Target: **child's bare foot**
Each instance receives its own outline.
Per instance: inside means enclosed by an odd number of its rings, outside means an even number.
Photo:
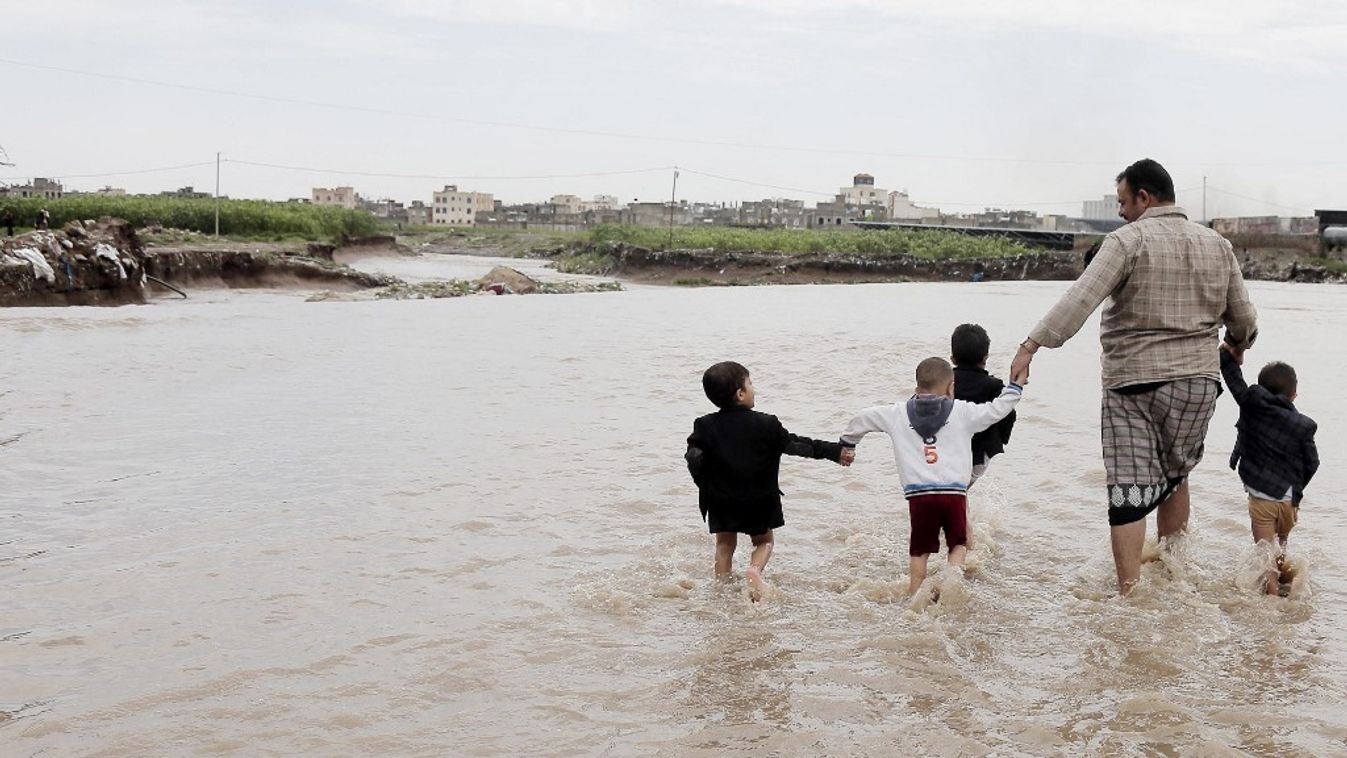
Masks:
[[[756,602],[760,601],[763,595],[765,587],[765,583],[762,577],[762,570],[755,566],[750,566],[746,571],[746,577],[749,587],[749,597],[752,602]]]

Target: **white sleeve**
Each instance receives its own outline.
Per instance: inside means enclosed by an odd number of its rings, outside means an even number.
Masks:
[[[1022,387],[1012,382],[1007,384],[1000,395],[991,402],[983,403],[971,403],[961,402],[966,408],[965,421],[973,432],[979,432],[988,428],[1009,414],[1021,398]]]
[[[862,411],[854,417],[848,425],[840,440],[841,444],[845,446],[854,447],[869,432],[887,432],[889,427],[888,418],[889,406],[875,406]]]

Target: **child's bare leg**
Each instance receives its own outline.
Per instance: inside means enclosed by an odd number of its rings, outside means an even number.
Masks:
[[[1251,533],[1256,544],[1266,541],[1274,545],[1278,544],[1278,537],[1274,525],[1254,519],[1251,523]],[[1266,594],[1275,595],[1279,592],[1279,581],[1281,561],[1280,555],[1278,555],[1276,569],[1263,573],[1263,589]]]
[[[914,596],[926,577],[927,569],[928,554],[924,554],[917,556],[910,556],[910,572],[909,593]]]
[[[745,571],[750,588],[750,598],[755,601],[760,599],[764,589],[763,572],[773,550],[774,544],[774,535],[771,529],[763,534],[750,536],[754,547],[750,560],[750,567]]]
[[[726,576],[731,572],[734,553],[737,545],[737,533],[731,532],[720,532],[715,534],[716,541],[715,548],[715,561],[714,566],[715,576],[720,577]]]
[[[950,549],[947,560],[950,565],[962,569],[965,565],[968,548],[966,544],[958,545]]]

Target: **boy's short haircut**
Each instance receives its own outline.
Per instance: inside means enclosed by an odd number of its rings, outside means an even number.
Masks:
[[[1289,398],[1296,393],[1298,384],[1297,376],[1293,367],[1286,363],[1279,361],[1273,361],[1264,366],[1259,373],[1257,383],[1275,395]]]
[[[749,377],[748,369],[736,362],[724,361],[713,365],[704,372],[702,382],[705,393],[709,400],[718,407],[723,409],[735,407],[737,391],[743,388]]]
[[[956,366],[977,366],[988,356],[990,345],[990,340],[984,328],[976,324],[967,323],[957,326],[951,337],[951,355]]]
[[[924,360],[919,364],[916,370],[916,378],[919,389],[934,392],[943,392],[954,377],[953,369],[945,359],[937,357],[932,357]]]

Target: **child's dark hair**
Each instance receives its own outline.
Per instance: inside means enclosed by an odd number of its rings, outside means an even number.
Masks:
[[[1286,363],[1279,361],[1273,361],[1264,366],[1259,373],[1257,383],[1273,394],[1289,398],[1296,393],[1298,384],[1297,376],[1293,367]]]
[[[991,341],[982,326],[975,324],[967,323],[957,326],[951,337],[951,355],[956,366],[978,366],[988,355]]]
[[[704,372],[702,382],[705,393],[709,400],[718,407],[723,409],[735,407],[737,390],[743,389],[749,377],[749,371],[739,363],[731,361],[725,361],[713,365]]]

